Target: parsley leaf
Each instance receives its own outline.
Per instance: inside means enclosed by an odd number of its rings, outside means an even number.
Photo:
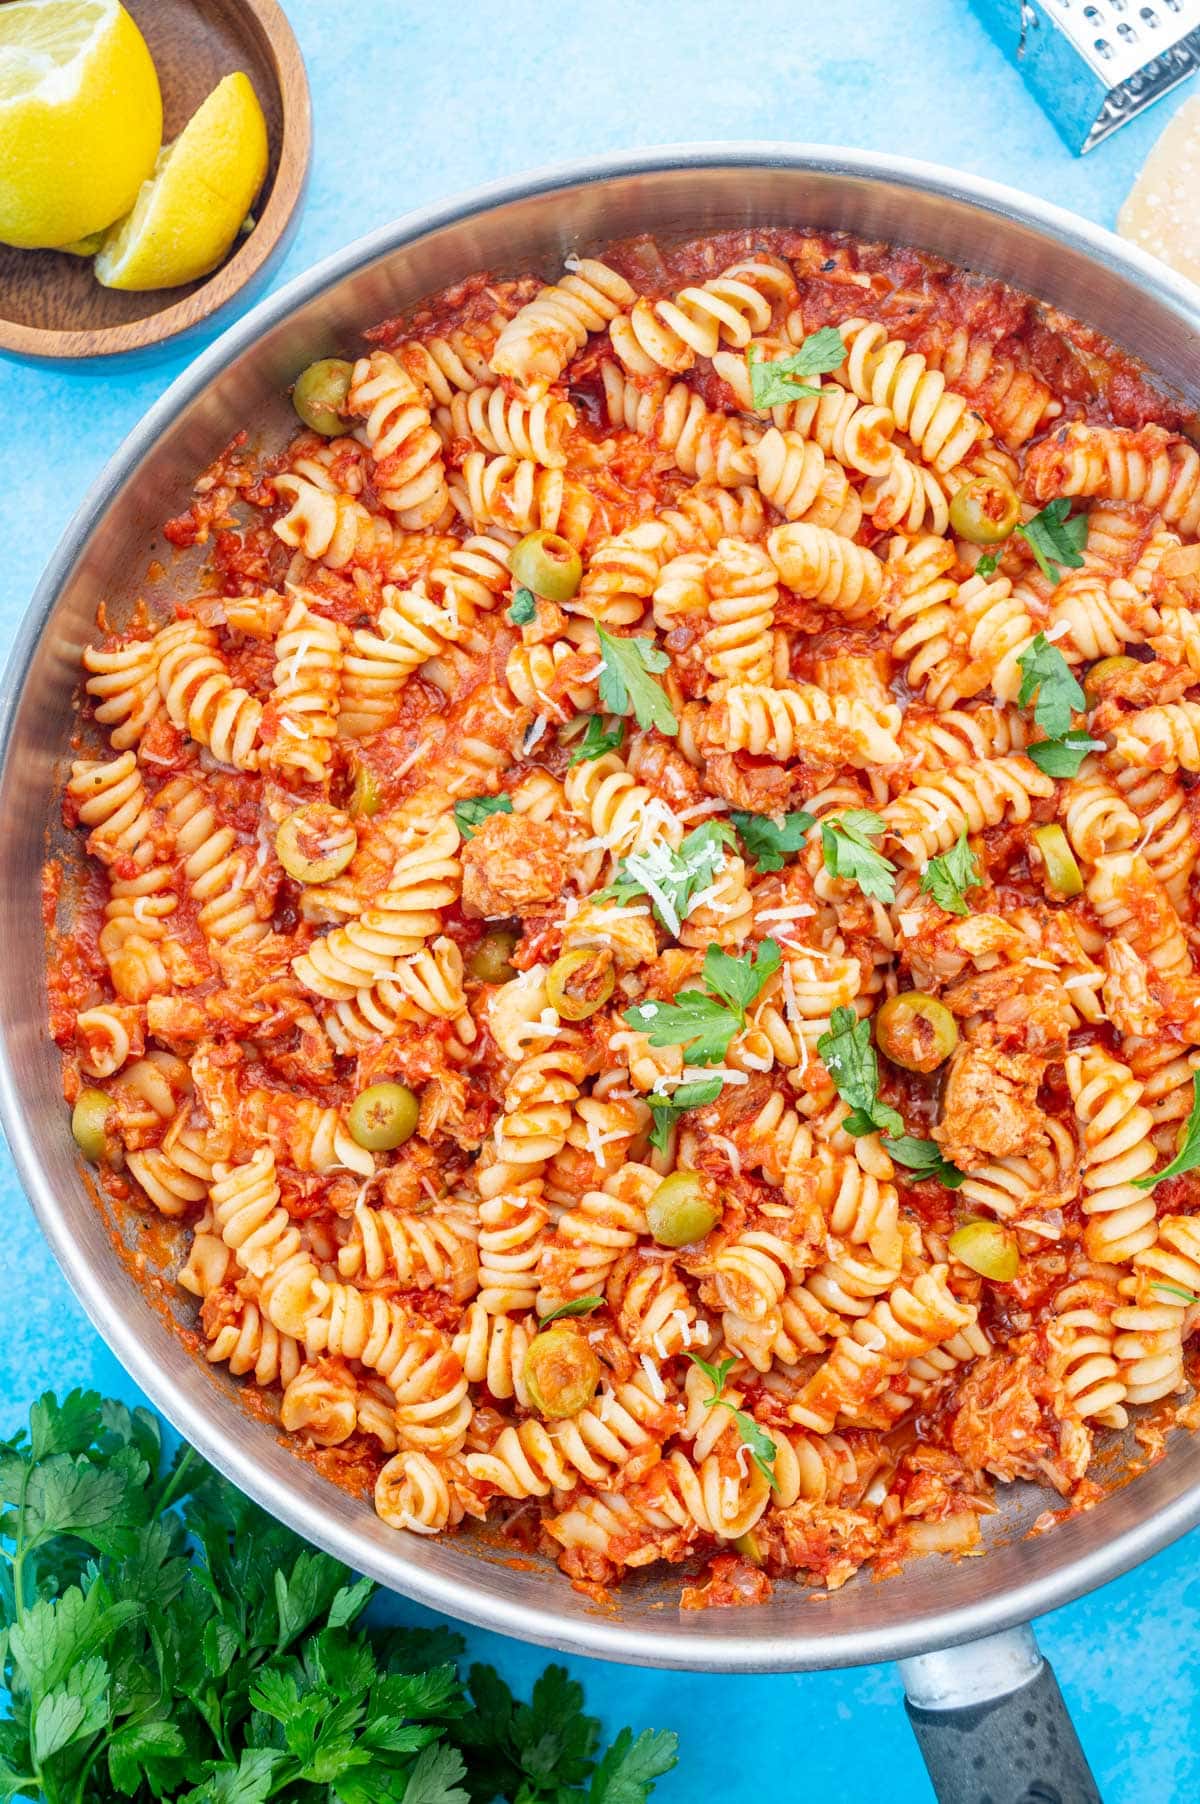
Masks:
[[[1166,1281],[1152,1281],[1150,1288],[1176,1297],[1189,1305],[1194,1305],[1200,1303],[1200,1297],[1185,1288]]]
[[[802,381],[805,377],[833,372],[846,360],[847,348],[837,328],[824,327],[806,337],[794,355],[771,361],[760,359],[753,343],[746,352],[753,408],[759,412],[776,405],[785,405],[796,399],[815,397],[821,390]]]
[[[625,738],[625,722],[620,718],[611,731],[606,731],[603,716],[597,714],[589,717],[587,728],[581,741],[572,751],[568,762],[570,768],[582,762],[594,760],[620,748]]]
[[[502,793],[495,796],[479,796],[466,798],[455,803],[453,812],[456,823],[464,839],[470,839],[488,817],[497,813],[509,814],[513,812],[512,801],[509,795]]]
[[[951,1162],[945,1159],[939,1146],[933,1141],[904,1134],[893,1138],[885,1135],[881,1143],[896,1162],[914,1171],[921,1180],[934,1179],[950,1189],[958,1189],[965,1180],[967,1175]]]
[[[1026,540],[1044,576],[1052,583],[1057,584],[1063,575],[1060,566],[1068,568],[1081,568],[1084,562],[1082,553],[1088,538],[1088,516],[1084,513],[1070,518],[1070,498],[1064,497],[1052,501],[1036,515],[1014,530]]]
[[[716,998],[699,990],[683,990],[674,1002],[648,1002],[632,1006],[624,1012],[624,1020],[637,1030],[646,1033],[652,1047],[676,1045],[685,1048],[686,1063],[697,1065],[721,1063],[727,1053],[729,1045],[740,1024],[738,1017]]]
[[[781,869],[787,857],[803,849],[807,832],[815,823],[815,817],[802,810],[787,813],[780,825],[771,816],[733,810],[729,816],[748,854],[755,859],[757,872],[763,874]]]
[[[859,1019],[852,1007],[842,1006],[834,1010],[830,1019],[830,1030],[818,1038],[817,1049],[843,1101],[849,1105],[851,1112],[841,1124],[847,1133],[856,1136],[882,1130],[892,1135],[905,1137],[903,1120],[898,1111],[878,1100],[878,1067],[869,1018]]]
[[[1151,1189],[1160,1181],[1182,1175],[1200,1166],[1200,1071],[1193,1073],[1193,1099],[1191,1109],[1180,1136],[1179,1149],[1175,1157],[1162,1171],[1132,1180],[1133,1186],[1146,1190]]]
[[[1084,560],[1082,554],[1087,542],[1089,521],[1086,514],[1069,517],[1070,499],[1061,497],[1051,502],[1028,521],[1016,527],[1013,535],[1026,539],[1045,578],[1056,586],[1061,579],[1063,566],[1074,569],[1082,567]],[[980,558],[975,565],[975,573],[984,579],[996,573],[1007,539]]]
[[[648,895],[658,921],[674,936],[701,894],[710,887],[723,862],[725,845],[733,845],[733,833],[725,822],[707,821],[686,836],[677,850],[661,839],[642,852],[630,854],[620,861],[613,881],[601,894],[614,896],[621,905],[642,894]]]
[[[923,871],[920,881],[920,891],[931,895],[936,904],[949,913],[966,917],[969,912],[964,892],[983,883],[977,858],[969,847],[965,823],[959,839],[948,852],[930,860]]]
[[[605,1299],[600,1294],[573,1299],[563,1304],[540,1319],[540,1326],[544,1328],[557,1319],[583,1316],[603,1306]]]
[[[881,816],[869,810],[851,810],[821,823],[822,845],[825,868],[832,876],[856,882],[865,896],[888,904],[895,900],[895,865],[871,845],[871,840],[885,832],[886,824]]]
[[[1040,631],[1017,660],[1022,676],[1018,699],[1019,706],[1025,707],[1034,702],[1034,719],[1050,739],[1061,739],[1071,729],[1073,711],[1083,711],[1086,706],[1086,696],[1062,654]]]
[[[743,957],[732,956],[715,944],[708,946],[704,959],[703,974],[709,989],[735,1011],[744,1025],[746,1011],[756,999],[767,982],[780,968],[781,956],[778,944],[772,938],[765,938],[754,951]]]
[[[1083,761],[1091,751],[1105,749],[1102,742],[1094,740],[1085,731],[1073,729],[1059,738],[1051,738],[1029,745],[1026,749],[1028,757],[1045,775],[1058,779],[1076,777]]]
[[[670,1731],[643,1730],[635,1739],[631,1729],[624,1728],[597,1766],[591,1780],[588,1804],[643,1804],[656,1780],[672,1770],[676,1763],[678,1740]]]
[[[707,1409],[718,1407],[728,1410],[732,1416],[742,1442],[748,1447],[753,1462],[772,1487],[777,1484],[771,1468],[777,1456],[777,1446],[751,1414],[740,1409],[723,1395],[726,1379],[737,1359],[730,1355],[717,1367],[689,1352],[687,1356],[704,1374],[713,1386],[713,1395],[703,1400],[703,1407]]]
[[[650,673],[664,671],[670,663],[668,654],[656,646],[651,637],[616,637],[600,625],[597,629],[602,661],[599,683],[599,697],[609,712],[623,716],[632,711],[639,726],[645,729],[653,727],[667,735],[677,734],[678,726],[669,698]]]
[[[698,1080],[678,1086],[670,1095],[651,1093],[644,1098],[652,1112],[653,1124],[649,1137],[651,1144],[663,1152],[667,1149],[670,1133],[679,1115],[684,1112],[711,1103],[720,1095],[724,1081],[719,1075],[707,1080]]]
[[[517,587],[507,616],[512,625],[521,626],[529,623],[535,618],[537,605],[534,594],[527,587]]]

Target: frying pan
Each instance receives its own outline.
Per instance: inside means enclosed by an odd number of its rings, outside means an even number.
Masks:
[[[334,1488],[234,1399],[238,1385],[191,1354],[170,1317],[188,1325],[190,1301],[164,1283],[135,1283],[117,1242],[146,1250],[144,1229],[105,1219],[81,1172],[62,1101],[58,1055],[45,1030],[44,950],[37,897],[48,827],[57,817],[82,649],[102,598],[117,612],[140,592],[162,520],[186,506],[193,478],[246,422],[270,449],[295,425],[284,391],[308,361],[356,346],[361,329],[476,270],[558,272],[565,255],[643,230],[665,239],[763,223],[806,225],[910,243],[1013,283],[1102,330],[1200,408],[1200,294],[1130,246],[1061,210],[986,181],[899,158],[818,148],[747,143],[663,149],[568,166],[488,188],[396,222],[329,259],[258,306],[207,350],[155,405],[106,467],[57,549],[18,634],[0,706],[0,920],[6,979],[0,993],[0,1113],[21,1177],[52,1248],[97,1330],[159,1409],[234,1483],[303,1535],[380,1583],[451,1616],[554,1648],[633,1664],[739,1672],[813,1669],[899,1659],[913,1723],[942,1804],[1082,1804],[1099,1797],[1053,1678],[1025,1624],[1144,1560],[1200,1520],[1200,1438],[1175,1434],[1163,1460],[1089,1510],[1031,1538],[1029,1528],[1050,1499],[1029,1485],[1007,1488],[986,1527],[987,1557],[957,1561],[926,1556],[882,1584],[862,1576],[816,1605],[801,1586],[782,1583],[761,1607],[680,1615],[677,1576],[634,1575],[611,1612],[580,1596],[550,1565],[515,1570],[469,1533],[432,1541],[388,1530],[365,1501]],[[186,593],[187,576],[171,569],[154,594]]]

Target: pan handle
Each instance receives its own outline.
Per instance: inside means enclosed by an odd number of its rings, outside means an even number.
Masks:
[[[907,1712],[940,1804],[1103,1804],[1051,1666],[1041,1656],[1031,1626],[1025,1626],[900,1662]]]

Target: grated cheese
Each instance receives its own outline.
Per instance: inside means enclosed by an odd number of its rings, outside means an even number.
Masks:
[[[280,715],[280,724],[290,736],[302,740],[305,736],[305,729],[288,716]]]
[[[730,804],[722,798],[714,797],[697,804],[693,804],[679,812],[678,819],[685,822],[715,813],[728,811]]]
[[[1066,621],[1061,621],[1043,632],[1043,637],[1048,643],[1052,643],[1066,634],[1070,631],[1070,623]]]
[[[313,641],[311,634],[302,633],[286,674],[286,682],[295,683],[302,662],[307,653],[312,649]]]
[[[543,736],[547,728],[548,720],[546,716],[539,714],[528,730],[525,737],[524,748],[526,752],[530,751]]]
[[[817,911],[812,905],[800,903],[783,907],[758,911],[755,918],[758,923],[774,921],[795,920],[816,916]]]
[[[742,1168],[740,1155],[735,1145],[726,1135],[713,1134],[708,1138],[716,1145],[724,1150],[735,1177],[740,1177]]]
[[[639,1356],[641,1365],[652,1393],[658,1402],[665,1403],[667,1396],[666,1390],[660,1373],[648,1354],[643,1353]]]
[[[1102,980],[1102,972],[1096,971],[1092,973],[1078,973],[1063,980],[1063,987],[1067,989],[1093,987]]]
[[[403,777],[431,747],[432,741],[426,738],[420,742],[406,758],[402,760],[396,768],[395,773],[396,777]]]

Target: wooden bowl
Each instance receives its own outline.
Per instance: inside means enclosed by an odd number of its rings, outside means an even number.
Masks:
[[[0,349],[34,357],[81,358],[125,352],[157,344],[208,319],[251,281],[260,280],[287,242],[306,181],[311,147],[311,104],[303,59],[292,31],[277,0],[123,0],[145,37],[158,72],[164,105],[164,142],[176,136],[220,78],[241,68],[250,78],[266,116],[269,142],[268,174],[253,211],[258,223],[213,273],[181,287],[141,293],[109,290],[97,283],[90,260],[54,251],[31,251],[0,246]]]

